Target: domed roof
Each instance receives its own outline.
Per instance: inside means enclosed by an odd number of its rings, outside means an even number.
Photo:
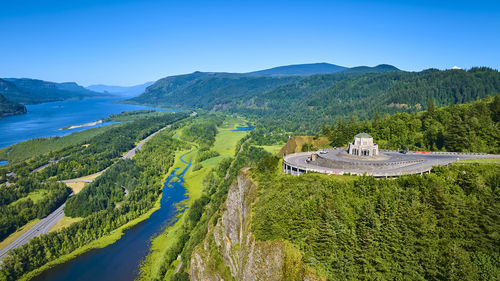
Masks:
[[[371,138],[372,140],[372,136],[366,133],[360,133],[354,136],[357,138]]]

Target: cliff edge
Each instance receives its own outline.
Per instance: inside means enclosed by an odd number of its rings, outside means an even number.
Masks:
[[[252,219],[251,208],[252,204],[258,197],[257,187],[250,177],[248,169],[243,169],[239,174],[236,182],[231,185],[225,202],[211,220],[205,240],[192,253],[190,265],[190,279],[198,281],[205,280],[242,280],[246,281],[261,280],[325,280],[317,276],[314,271],[303,263],[301,253],[288,242],[280,241],[256,241],[250,227]]]

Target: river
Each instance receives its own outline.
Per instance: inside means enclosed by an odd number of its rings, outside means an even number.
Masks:
[[[151,239],[157,235],[168,226],[175,223],[178,212],[176,204],[186,199],[186,189],[184,186],[184,175],[191,165],[191,158],[186,162],[183,158],[194,151],[190,151],[180,157],[180,160],[187,165],[180,174],[176,174],[178,169],[173,170],[167,178],[164,184],[161,202],[161,208],[153,213],[149,218],[128,230],[125,233],[121,238],[113,244],[101,249],[94,249],[67,262],[56,266],[42,273],[38,276],[32,279],[38,281],[63,281],[70,280],[75,281],[80,280],[105,281],[118,280],[122,281],[133,280],[137,277],[140,263],[146,256],[151,245]],[[179,181],[171,181],[174,177],[179,177]]]
[[[120,99],[116,98],[93,98],[95,99],[72,100],[52,102],[26,106],[28,111],[26,114],[3,117],[0,121],[0,148],[12,145],[19,142],[35,138],[55,136],[61,136],[91,128],[112,124],[112,122],[101,123],[93,126],[77,128],[68,130],[58,130],[71,125],[80,125],[99,120],[107,117],[111,114],[116,114],[125,111],[130,111],[142,109],[156,109],[151,107],[136,105],[114,103]]]

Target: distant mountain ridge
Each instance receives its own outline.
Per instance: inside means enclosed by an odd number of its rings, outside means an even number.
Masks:
[[[100,84],[87,86],[86,89],[97,92],[103,93],[107,93],[112,94],[118,96],[122,96],[129,97],[138,95],[143,93],[147,87],[151,86],[155,82],[152,81],[141,84],[132,86],[116,86]]]
[[[12,84],[16,87],[9,87],[5,88],[3,94],[9,101],[24,104],[34,104],[46,102],[57,101],[72,99],[80,99],[94,97],[102,97],[103,94],[89,90],[73,82],[56,83],[37,79],[21,78],[3,78],[3,80]]]
[[[326,63],[312,63],[310,64],[297,64],[293,65],[281,66],[263,70],[246,73],[243,73],[248,75],[267,76],[287,76],[304,75],[325,74],[329,74],[339,72],[348,69],[347,67]]]
[[[373,67],[361,67],[351,68],[325,63],[315,63],[283,66],[247,73],[201,72],[197,71],[192,73],[165,77],[157,81],[146,89],[142,95],[128,100],[129,103],[134,103],[156,105],[165,105],[179,107],[198,107],[202,108],[223,107],[235,100],[242,101],[245,96],[263,93],[284,85],[296,83],[303,79],[317,75],[333,75],[333,80],[342,79],[346,76],[367,73],[374,73],[397,72],[401,70],[393,66],[384,64]]]
[[[349,68],[331,74],[297,75],[275,75],[284,68],[275,68],[272,75],[259,75],[236,73],[218,73],[202,72],[166,77],[149,86],[142,95],[125,101],[127,103],[140,104],[163,107],[174,107],[184,109],[198,109],[232,112],[260,118],[267,122],[274,121],[276,126],[286,126],[295,131],[299,125],[302,132],[315,131],[323,124],[330,124],[339,117],[353,117],[361,119],[371,118],[376,113],[416,112],[425,109],[432,98],[437,106],[465,103],[500,93],[500,72],[486,67],[478,67],[467,70],[444,70],[430,69],[419,72],[406,72],[385,63],[374,67],[364,66]]]

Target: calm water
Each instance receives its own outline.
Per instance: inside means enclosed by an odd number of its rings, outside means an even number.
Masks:
[[[237,126],[236,129],[232,130],[233,131],[251,131],[255,129],[255,127],[253,126]]]
[[[40,137],[61,136],[91,128],[103,126],[111,124],[110,122],[103,123],[89,127],[85,127],[68,130],[57,130],[66,126],[75,125],[79,125],[92,122],[107,117],[111,114],[121,113],[123,111],[130,111],[142,109],[155,109],[145,106],[112,103],[118,99],[107,99],[91,99],[64,101],[45,103],[34,105],[27,105],[28,114],[11,116],[0,119],[0,148],[5,147],[23,141]]]
[[[186,190],[184,186],[184,175],[191,165],[191,158],[187,163],[182,159],[193,151],[181,156],[181,161],[189,165],[178,175],[180,181],[170,182],[175,176],[176,170],[172,171],[166,180],[163,190],[163,195],[161,201],[161,208],[152,214],[150,218],[126,231],[122,238],[113,244],[104,248],[90,251],[66,263],[57,266],[45,272],[31,280],[44,281],[65,281],[70,280],[74,281],[81,280],[104,281],[119,280],[121,281],[134,280],[137,275],[140,262],[144,259],[148,252],[150,245],[150,240],[158,234],[166,227],[174,223],[178,211],[175,205],[188,197],[185,196]]]

